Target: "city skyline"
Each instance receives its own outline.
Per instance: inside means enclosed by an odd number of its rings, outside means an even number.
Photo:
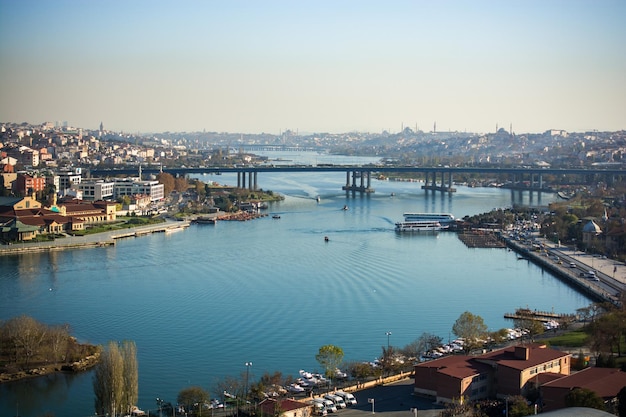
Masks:
[[[38,123],[66,120],[73,126],[96,129],[102,121],[108,130],[129,132],[206,131],[277,134],[288,129],[301,132],[398,131],[403,127],[443,131],[492,132],[497,126],[520,133],[560,129],[571,131],[601,130],[614,131],[626,128],[623,115],[626,95],[626,30],[621,21],[626,14],[626,3],[618,1],[438,2],[414,1],[351,1],[289,2],[285,1],[179,2],[118,1],[100,2],[60,1],[48,2],[0,0],[0,11],[6,20],[0,28],[0,119],[4,121]]]

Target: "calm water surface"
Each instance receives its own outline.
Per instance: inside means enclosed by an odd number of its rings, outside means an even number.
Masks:
[[[48,324],[70,323],[73,333],[83,341],[102,344],[110,340],[132,339],[137,343],[140,381],[140,408],[154,410],[156,396],[174,402],[180,389],[197,384],[211,391],[223,376],[237,377],[246,370],[244,363],[252,360],[251,379],[276,370],[295,376],[299,369],[320,370],[314,357],[320,345],[333,344],[343,347],[346,360],[371,360],[379,356],[391,330],[390,344],[401,348],[426,331],[448,339],[453,322],[466,310],[483,317],[490,330],[512,326],[502,315],[520,306],[569,313],[591,302],[546,272],[503,249],[468,249],[451,233],[421,236],[401,236],[392,230],[404,211],[452,212],[457,218],[517,203],[546,205],[554,196],[512,192],[507,190],[459,188],[453,196],[423,192],[418,183],[372,181],[377,193],[368,196],[346,195],[341,189],[346,174],[330,173],[317,176],[304,173],[287,177],[259,174],[259,186],[288,196],[285,201],[272,204],[267,213],[280,213],[281,219],[264,218],[248,222],[222,222],[214,226],[197,224],[182,232],[121,240],[113,247],[0,258],[0,320],[26,313]],[[51,412],[58,416],[78,417],[94,415],[91,372],[71,376],[57,375],[0,387],[0,415],[29,417]],[[236,184],[235,176],[204,176],[202,180]]]

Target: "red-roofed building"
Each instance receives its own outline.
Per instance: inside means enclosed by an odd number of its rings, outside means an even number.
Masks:
[[[590,390],[603,399],[607,403],[613,401],[621,389],[626,386],[626,373],[614,368],[587,368],[571,375],[543,384],[540,389],[543,402],[543,410],[553,410],[566,407],[565,402],[565,398],[569,392],[575,388],[585,388]]]
[[[541,381],[547,381],[570,374],[571,355],[539,344],[524,346],[514,346],[497,350],[478,356],[453,355],[415,365],[415,393],[435,398],[437,402],[446,403],[468,400],[472,401],[489,398],[503,398],[514,395],[524,395],[532,389],[538,387]]]
[[[301,402],[289,399],[283,399],[279,400],[271,399],[264,399],[258,406],[258,411],[262,416],[281,417],[310,417],[312,412],[312,406]]]

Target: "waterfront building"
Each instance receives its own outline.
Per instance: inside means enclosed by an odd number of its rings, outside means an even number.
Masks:
[[[473,401],[490,398],[505,398],[509,396],[524,395],[538,387],[540,382],[547,378],[556,379],[570,374],[571,355],[548,347],[542,343],[523,346],[513,346],[497,350],[478,356],[453,355],[415,365],[415,393],[436,398],[436,402],[449,403],[464,399]]]

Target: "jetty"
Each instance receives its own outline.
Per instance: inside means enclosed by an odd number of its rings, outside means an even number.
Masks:
[[[561,322],[572,322],[577,320],[577,316],[573,314],[562,314],[551,312],[533,310],[526,308],[517,308],[514,313],[505,313],[503,317],[507,319],[518,320],[534,320],[544,322],[554,321]]]

